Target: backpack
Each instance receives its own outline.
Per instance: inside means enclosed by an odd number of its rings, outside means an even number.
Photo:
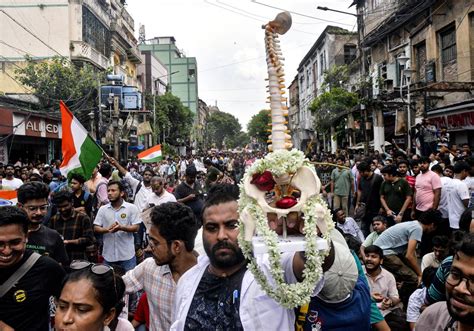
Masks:
[[[104,182],[102,182],[98,184],[96,188],[96,192],[93,194],[92,203],[92,215],[91,219],[94,219],[99,209],[102,205],[101,203],[99,206],[99,201],[97,195],[98,189],[103,185],[108,185]],[[85,194],[84,197],[85,199]]]

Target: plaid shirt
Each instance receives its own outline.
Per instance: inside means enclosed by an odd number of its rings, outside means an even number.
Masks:
[[[92,244],[94,236],[93,237],[92,225],[89,217],[85,214],[81,212],[77,212],[73,210],[70,218],[65,220],[61,217],[59,213],[52,217],[50,221],[49,227],[57,231],[63,238],[63,240],[79,240],[79,244],[69,244],[65,245],[70,261],[77,259],[87,259],[86,247]]]
[[[172,314],[176,285],[174,281],[168,265],[158,266],[155,262],[153,258],[147,258],[133,269],[127,272],[123,277],[126,287],[126,293],[133,293],[143,289],[146,292],[149,306],[150,326],[150,331],[169,330],[172,322]]]

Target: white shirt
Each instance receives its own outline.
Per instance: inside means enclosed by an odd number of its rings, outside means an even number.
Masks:
[[[468,176],[464,181],[466,184],[468,188],[470,195],[470,202],[469,207],[470,207],[474,206],[474,176]]]
[[[423,272],[425,268],[430,267],[438,268],[441,262],[442,261],[438,261],[435,257],[434,252],[430,252],[432,253],[428,253],[423,256],[421,264],[421,271]]]
[[[2,182],[3,189],[8,188],[10,188],[16,190],[22,185],[23,185],[23,181],[20,179],[15,177],[11,180],[6,179],[8,178],[4,178],[3,177]]]
[[[361,243],[364,242],[365,238],[363,234],[355,220],[351,217],[346,217],[344,223],[342,224],[338,222],[336,222],[336,226],[340,229],[346,234],[349,234],[356,238],[358,238]]]
[[[459,223],[460,217],[466,208],[463,203],[463,200],[467,200],[470,198],[468,189],[466,183],[465,183],[459,179],[454,178],[441,190],[445,189],[447,193],[447,198],[449,209],[449,221],[451,229],[459,229]]]
[[[153,193],[151,185],[148,187],[145,186],[143,182],[141,182],[142,184],[139,191],[137,193],[136,191],[140,182],[140,181],[133,177],[130,173],[131,172],[127,172],[124,177],[124,178],[130,185],[133,191],[135,197],[134,204],[138,208],[139,212],[141,212],[148,207],[147,202],[148,199]]]
[[[284,308],[265,293],[258,284],[251,272],[247,270],[244,275],[241,287],[241,302],[239,310],[239,316],[244,330],[249,331],[274,330],[294,330],[295,315],[293,310]],[[171,331],[184,330],[186,319],[196,290],[200,282],[202,277],[210,262],[208,256],[201,256],[197,258],[199,263],[187,271],[179,280],[177,285],[174,309],[173,310],[173,323],[170,329]],[[282,265],[287,283],[294,283],[297,281],[293,271],[293,258],[294,254],[282,254]],[[261,269],[267,277],[270,277],[270,264],[267,255],[262,258],[256,258]],[[314,295],[318,293],[325,283],[322,279],[315,287]]]
[[[168,202],[177,202],[175,196],[164,189],[163,188],[163,192],[161,196],[159,196],[154,193],[151,194],[148,198],[146,204],[147,208],[150,204],[154,204],[156,206]]]
[[[416,323],[421,313],[420,310],[421,306],[425,304],[424,299],[426,295],[426,288],[421,288],[423,289],[418,289],[416,290],[410,295],[407,307],[406,318],[407,322],[409,322]]]
[[[440,178],[442,187],[441,189],[441,193],[440,200],[438,208],[443,218],[447,219],[449,215],[448,196],[447,189],[444,187],[448,186],[453,179],[449,177],[444,176]]]
[[[114,233],[107,233],[103,234],[103,257],[108,262],[126,261],[135,256],[135,249],[133,232],[118,231]],[[98,225],[102,227],[107,228],[116,222],[118,222],[123,225],[133,225],[142,223],[136,206],[125,201],[123,203],[118,209],[114,209],[110,203],[101,207],[98,212],[94,221],[94,225]]]

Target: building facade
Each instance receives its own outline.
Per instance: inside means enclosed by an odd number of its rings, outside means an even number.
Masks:
[[[76,63],[90,63],[101,71],[113,67],[113,73],[123,75],[125,84],[138,86],[136,67],[141,61],[134,35],[134,21],[124,6],[125,0],[45,0],[40,3],[33,0],[25,0],[20,4],[14,2],[0,6],[0,31],[4,31],[0,45],[0,91],[7,93],[30,93],[31,91],[23,86],[15,80],[15,69],[25,65],[27,56],[34,60],[47,60],[56,56],[65,57]]]
[[[298,114],[299,128],[294,134],[295,147],[301,150],[306,150],[307,147],[315,142],[319,149],[324,149],[329,147],[330,142],[328,134],[315,132],[314,117],[309,108],[313,100],[324,91],[322,87],[324,80],[324,75],[327,70],[334,66],[349,64],[355,59],[357,47],[357,34],[336,26],[327,26],[307,53],[299,64],[297,77],[298,81],[298,97],[299,101]],[[336,148],[333,143],[332,149]]]
[[[142,52],[150,52],[164,64],[168,70],[168,79],[169,91],[174,95],[180,98],[181,102],[195,114],[197,113],[199,104],[198,89],[197,62],[195,57],[187,57],[177,48],[175,37],[156,37],[139,46]]]
[[[474,72],[474,0],[457,1],[453,0],[393,1],[379,0],[377,1],[356,1],[358,14],[362,17],[362,46],[366,51],[369,75],[372,79],[372,96],[374,100],[379,101],[378,106],[372,113],[373,126],[385,128],[380,132],[373,132],[378,141],[395,139],[401,146],[416,146],[416,129],[412,129],[425,117],[430,118],[439,129],[446,127],[451,133],[451,143],[461,144],[465,143],[474,144],[474,100],[472,96]]]

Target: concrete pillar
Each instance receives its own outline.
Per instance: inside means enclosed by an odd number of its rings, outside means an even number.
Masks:
[[[380,146],[383,146],[385,142],[384,127],[383,114],[382,110],[374,110],[373,116],[374,124],[373,122],[374,128],[374,150],[376,150],[380,152],[382,152],[382,147]]]

